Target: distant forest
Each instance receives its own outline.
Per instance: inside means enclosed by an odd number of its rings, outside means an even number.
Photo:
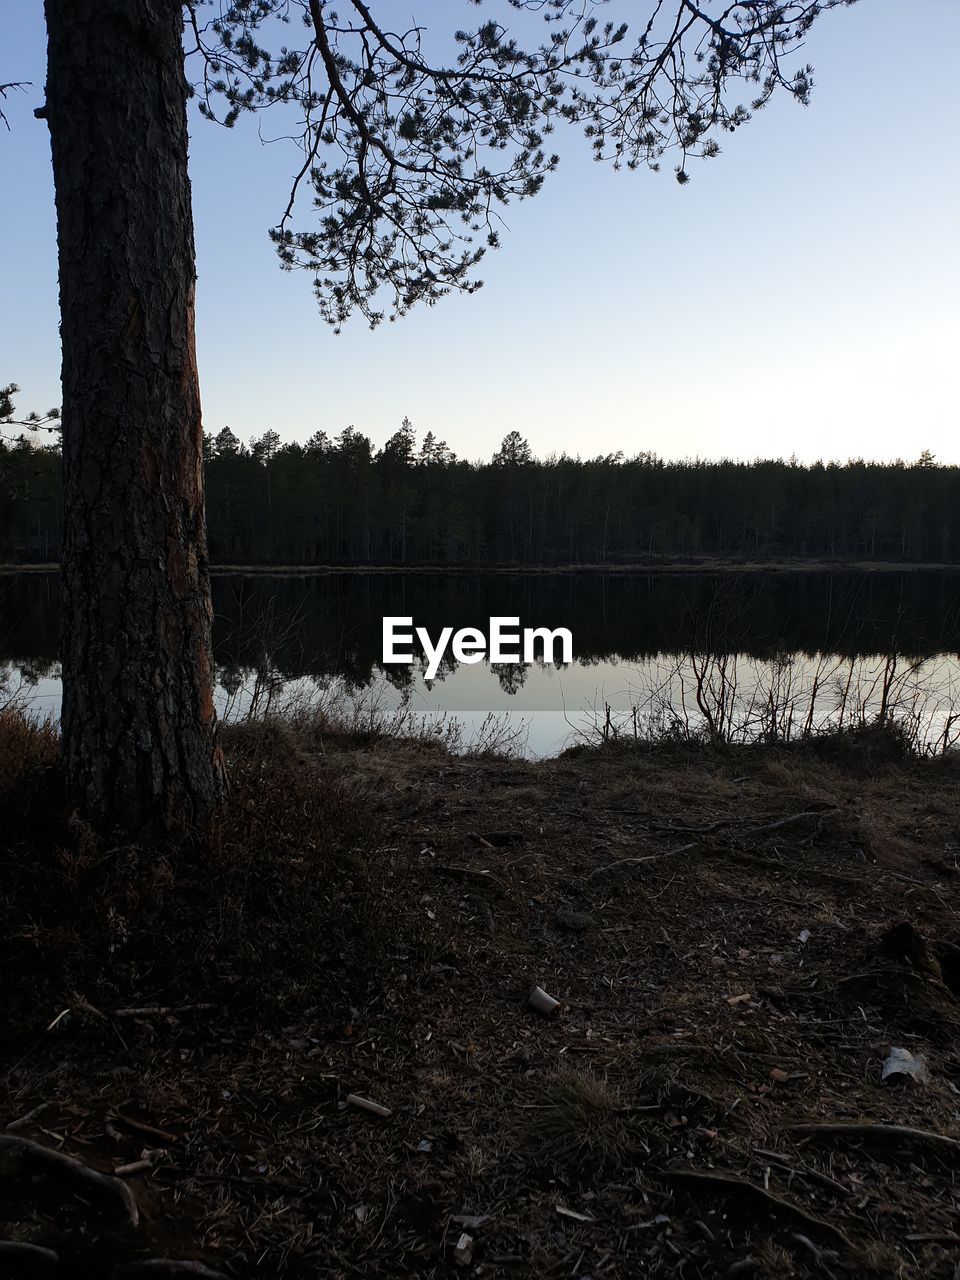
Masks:
[[[406,419],[400,429],[377,451],[369,438],[349,426],[333,440],[320,430],[304,443],[283,443],[271,429],[244,445],[228,427],[205,439],[209,549],[214,564],[505,565],[640,564],[663,557],[719,557],[761,561],[795,557],[922,562],[960,562],[960,467],[941,466],[926,452],[915,462],[798,465],[792,461],[664,461],[651,454],[534,458],[524,437],[512,430],[489,463],[465,462],[429,432],[420,444]],[[50,561],[59,555],[62,513],[59,448],[23,436],[0,442],[0,556],[10,561]]]

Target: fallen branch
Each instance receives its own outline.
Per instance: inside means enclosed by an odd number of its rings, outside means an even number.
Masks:
[[[125,1126],[133,1131],[147,1135],[167,1145],[175,1145],[178,1141],[177,1136],[146,1123],[127,1116],[122,1113],[118,1112],[108,1117],[108,1120],[117,1120]]]
[[[347,1105],[353,1106],[380,1117],[389,1117],[392,1113],[390,1109],[378,1103],[355,1094],[351,1093],[346,1097],[345,1101]]]
[[[750,820],[742,818],[729,818],[714,821],[700,826],[680,826],[668,824],[653,824],[650,829],[658,832],[678,834],[710,834],[724,827],[738,824]]]
[[[740,834],[744,836],[751,836],[769,832],[793,825],[805,820],[815,818],[819,819],[823,816],[821,811],[803,811],[775,821],[745,830]]]
[[[790,1131],[812,1139],[816,1137],[834,1138],[842,1140],[884,1142],[894,1146],[906,1146],[913,1145],[926,1146],[939,1153],[956,1157],[960,1156],[960,1141],[940,1134],[910,1127],[878,1123],[806,1123],[787,1126]]]
[[[174,1015],[191,1011],[206,1011],[215,1008],[215,1004],[207,1003],[200,1003],[177,1006],[148,1006],[115,1010],[112,1016],[120,1018],[144,1016],[161,1016]]]
[[[100,1173],[70,1156],[17,1136],[0,1135],[0,1178],[12,1177],[22,1184],[26,1179],[39,1173],[60,1177],[77,1185],[91,1196],[112,1202],[114,1207],[121,1207],[131,1226],[136,1227],[139,1221],[139,1214],[135,1198],[129,1187],[116,1177]]]

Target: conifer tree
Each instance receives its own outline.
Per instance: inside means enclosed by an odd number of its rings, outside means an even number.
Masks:
[[[52,141],[60,265],[65,523],[61,586],[63,629],[63,750],[67,791],[79,810],[99,827],[137,834],[208,822],[219,811],[225,784],[212,697],[211,618],[202,466],[204,453],[194,338],[195,255],[187,158],[187,103],[194,92],[204,115],[229,126],[247,114],[271,110],[299,132],[299,153],[271,235],[282,266],[309,273],[323,317],[337,327],[356,311],[373,324],[450,293],[477,289],[480,258],[499,242],[499,211],[508,201],[533,196],[559,161],[550,136],[562,124],[584,129],[599,160],[657,168],[672,154],[677,180],[687,181],[692,157],[716,155],[722,134],[738,128],[779,89],[806,103],[812,84],[810,68],[788,65],[818,15],[849,0],[745,0],[741,3],[648,0],[636,26],[637,5],[586,0],[490,0],[464,29],[432,33],[382,0],[216,0],[44,0],[49,49],[45,117]],[[369,549],[369,448],[342,436],[338,448],[350,475],[364,474],[364,500],[343,518],[338,537],[343,551]]]

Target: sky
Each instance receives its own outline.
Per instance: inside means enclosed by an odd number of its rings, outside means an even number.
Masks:
[[[719,159],[694,164],[688,185],[677,185],[671,169],[617,173],[595,164],[574,132],[556,138],[564,162],[537,198],[508,207],[502,248],[483,262],[484,289],[472,297],[451,297],[372,332],[357,318],[337,337],[319,317],[306,273],[281,273],[266,234],[285,204],[298,154],[285,142],[261,143],[254,118],[227,132],[191,115],[191,161],[198,256],[198,349],[206,430],[228,426],[244,440],[271,427],[286,441],[353,425],[380,445],[408,415],[420,436],[430,430],[463,457],[488,458],[511,428],[522,432],[539,455],[653,451],[663,457],[915,458],[928,448],[943,462],[960,463],[956,381],[960,288],[960,187],[954,94],[960,15],[958,0],[863,0],[821,17],[794,63],[813,62],[816,85],[809,108],[777,100],[722,145]],[[0,128],[3,305],[0,309],[0,380],[20,383],[22,411],[60,403],[55,220],[48,134],[31,112],[41,102],[46,58],[39,0],[1,0],[0,81],[33,81],[5,105],[11,131]],[[468,26],[478,12],[463,0],[408,0],[425,25]],[[637,0],[643,18],[651,0]]]

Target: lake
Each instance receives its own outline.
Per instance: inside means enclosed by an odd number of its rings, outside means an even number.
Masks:
[[[456,746],[499,745],[537,755],[553,754],[577,738],[655,732],[687,736],[706,733],[733,741],[792,737],[881,712],[907,721],[916,740],[942,750],[960,724],[960,576],[954,572],[730,571],[713,573],[323,573],[312,575],[216,573],[213,580],[218,708],[231,719],[285,704],[317,703],[351,723],[427,729]],[[458,665],[449,658],[433,682],[418,668],[381,666],[382,617],[386,615],[410,616],[435,637],[444,626],[487,628],[490,616],[518,616],[522,627],[570,628],[575,660],[569,665]],[[59,705],[57,574],[0,574],[0,704],[14,696],[42,714],[57,714]]]

